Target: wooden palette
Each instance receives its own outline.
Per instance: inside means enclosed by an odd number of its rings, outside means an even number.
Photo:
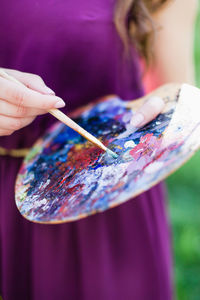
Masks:
[[[172,173],[190,158],[200,146],[200,90],[187,84],[169,84],[162,87],[151,94],[163,97],[166,103],[164,111],[154,120],[142,128],[136,131],[130,126],[130,120],[135,112],[149,96],[149,95],[135,101],[125,102],[115,96],[109,96],[76,111],[72,115],[73,119],[89,132],[98,138],[109,148],[119,154],[119,158],[115,159],[110,157],[100,149],[94,146],[73,130],[58,122],[48,130],[44,136],[37,141],[23,162],[16,180],[16,204],[21,214],[30,221],[42,223],[60,223],[72,221],[106,210],[122,203],[149,189]]]

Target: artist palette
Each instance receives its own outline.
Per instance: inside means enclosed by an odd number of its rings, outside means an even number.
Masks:
[[[44,136],[37,141],[23,162],[16,181],[16,204],[21,214],[30,221],[42,223],[59,223],[73,221],[108,209],[124,202],[147,190],[168,176],[189,159],[200,146],[200,92],[197,88],[187,85],[171,85],[164,86],[152,93],[161,96],[166,101],[165,109],[157,118],[142,128],[136,130],[130,125],[130,121],[136,110],[146,100],[147,96],[136,101],[124,102],[116,96],[111,96],[100,100],[97,104],[92,104],[73,113],[74,120],[89,132],[98,138],[109,148],[120,156],[116,159],[111,157],[100,149],[93,145],[73,130],[58,122],[48,130]]]

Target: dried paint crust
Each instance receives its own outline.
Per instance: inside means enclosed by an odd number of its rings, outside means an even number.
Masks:
[[[16,203],[19,210],[24,217],[31,221],[45,223],[57,223],[66,222],[82,218],[118,205],[146,190],[168,175],[186,161],[197,148],[194,143],[196,133],[199,128],[197,121],[188,133],[183,124],[180,126],[175,109],[177,98],[173,99],[167,111],[138,131],[134,132],[130,125],[130,120],[133,115],[133,111],[126,107],[126,103],[114,95],[91,107],[73,119],[84,128],[98,138],[107,146],[119,155],[118,159],[113,159],[107,154],[90,143],[77,133],[61,123],[56,123],[34,146],[22,164],[16,183]]]

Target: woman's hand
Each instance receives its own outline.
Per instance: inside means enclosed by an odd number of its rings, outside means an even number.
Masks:
[[[134,115],[131,121],[131,125],[134,127],[138,128],[143,126],[154,119],[155,118],[161,113],[165,105],[165,104],[162,98],[155,96],[151,96],[141,107]]]
[[[10,135],[15,131],[20,129],[30,124],[34,120],[36,116],[47,113],[49,109],[56,108],[60,108],[65,106],[64,102],[61,98],[57,97],[53,91],[47,87],[41,77],[33,74],[28,73],[24,73],[16,70],[4,69],[8,74],[14,77],[25,85],[24,87],[16,83],[10,81],[0,76],[0,136]]]

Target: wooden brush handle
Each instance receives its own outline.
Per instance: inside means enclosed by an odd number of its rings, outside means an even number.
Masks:
[[[58,109],[49,109],[51,110],[47,111],[60,121],[71,128],[77,132],[89,141],[98,147],[105,151],[107,151],[107,147],[106,147],[95,137],[88,132],[83,128],[81,127],[66,115]],[[0,76],[10,81],[17,83],[18,85],[25,86],[22,82],[18,81],[15,77],[11,76],[6,72],[2,69],[0,69]]]
[[[89,141],[98,147],[100,147],[102,150],[106,151],[107,149],[99,140],[88,132],[83,128],[76,123],[61,111],[57,109],[53,109],[49,110],[50,115],[51,114],[60,121],[68,126],[77,132],[84,137]]]

